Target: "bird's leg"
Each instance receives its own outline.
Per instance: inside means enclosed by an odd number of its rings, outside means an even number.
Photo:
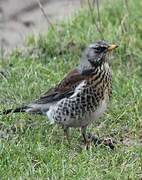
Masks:
[[[86,135],[86,132],[87,126],[83,126],[82,128],[81,126],[81,131],[84,141],[86,151],[87,150],[89,150],[91,146],[91,134],[90,137]]]
[[[64,126],[63,128],[64,132],[64,136],[65,136],[69,144],[70,144],[69,133],[69,127]]]
[[[87,126],[82,126],[81,128],[81,132],[85,145],[87,142],[86,132]]]
[[[86,132],[87,126],[83,126],[82,128],[81,126],[81,131],[84,141],[85,145],[85,149],[88,150],[89,150],[90,146],[90,142],[91,143],[87,136],[86,137]]]

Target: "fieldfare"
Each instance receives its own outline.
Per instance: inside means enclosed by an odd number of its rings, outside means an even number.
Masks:
[[[108,103],[111,97],[112,93],[112,78],[111,69],[109,65],[108,58],[108,53],[117,47],[117,45],[112,45],[104,41],[99,41],[95,43],[88,46],[82,56],[79,66],[78,66],[70,72],[66,76],[61,82],[54,87],[50,89],[43,95],[38,99],[27,105],[16,109],[15,110],[9,109],[3,112],[3,114],[7,114],[11,112],[16,113],[21,112],[25,112],[33,114],[39,114],[46,115],[51,123],[56,123],[62,126],[64,130],[66,136],[68,137],[68,131],[70,127],[81,128],[81,133],[86,144],[87,141],[86,130],[88,125],[94,122],[98,118],[106,111]]]

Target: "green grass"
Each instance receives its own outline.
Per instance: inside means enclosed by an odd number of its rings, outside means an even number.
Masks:
[[[82,51],[86,45],[100,39],[103,35],[108,42],[118,42],[120,46],[113,55],[110,62],[113,70],[113,98],[106,114],[88,129],[88,131],[95,132],[100,136],[107,137],[112,137],[119,142],[123,139],[123,143],[119,143],[114,151],[104,147],[95,147],[94,145],[90,151],[86,151],[81,148],[80,134],[78,129],[71,131],[71,145],[69,146],[63,136],[62,130],[55,125],[49,125],[46,117],[36,116],[32,116],[25,114],[11,114],[7,116],[0,116],[0,133],[0,179],[82,179],[86,179],[90,180],[99,179],[119,179],[140,179],[142,175],[142,81],[142,13],[141,15],[142,3],[140,0],[132,0],[128,1],[128,12],[124,1],[115,0],[117,1],[108,0],[105,5],[101,7],[100,14],[101,18],[100,27],[101,35],[96,28],[97,16],[96,10],[91,11],[86,8],[81,10],[71,19],[62,23],[53,29],[51,27],[48,32],[38,37],[32,36],[28,38],[26,50],[16,50],[12,52],[10,56],[0,60],[0,68],[5,73],[0,75],[0,109],[15,107],[28,103],[39,96],[43,92],[54,85],[63,78],[66,73],[78,62]],[[15,126],[16,132],[10,130]]]

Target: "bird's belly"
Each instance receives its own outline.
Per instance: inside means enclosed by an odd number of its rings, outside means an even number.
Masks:
[[[93,112],[92,111],[91,118],[93,120],[94,120],[102,116],[102,114],[106,111],[107,107],[107,101],[105,98],[99,105],[97,109]]]
[[[63,115],[59,115],[56,111],[56,110],[57,109],[52,106],[47,113],[47,115],[51,123],[56,123],[70,127],[77,127],[86,126],[97,119],[98,118],[106,111],[107,107],[107,101],[105,98],[104,100],[100,102],[98,108],[93,111],[88,111],[81,115],[76,115],[75,117],[71,117],[70,114],[66,115],[62,114]]]

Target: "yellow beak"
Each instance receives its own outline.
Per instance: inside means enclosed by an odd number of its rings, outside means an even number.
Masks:
[[[113,44],[108,47],[108,51],[112,51],[114,49],[118,47],[118,45]]]

